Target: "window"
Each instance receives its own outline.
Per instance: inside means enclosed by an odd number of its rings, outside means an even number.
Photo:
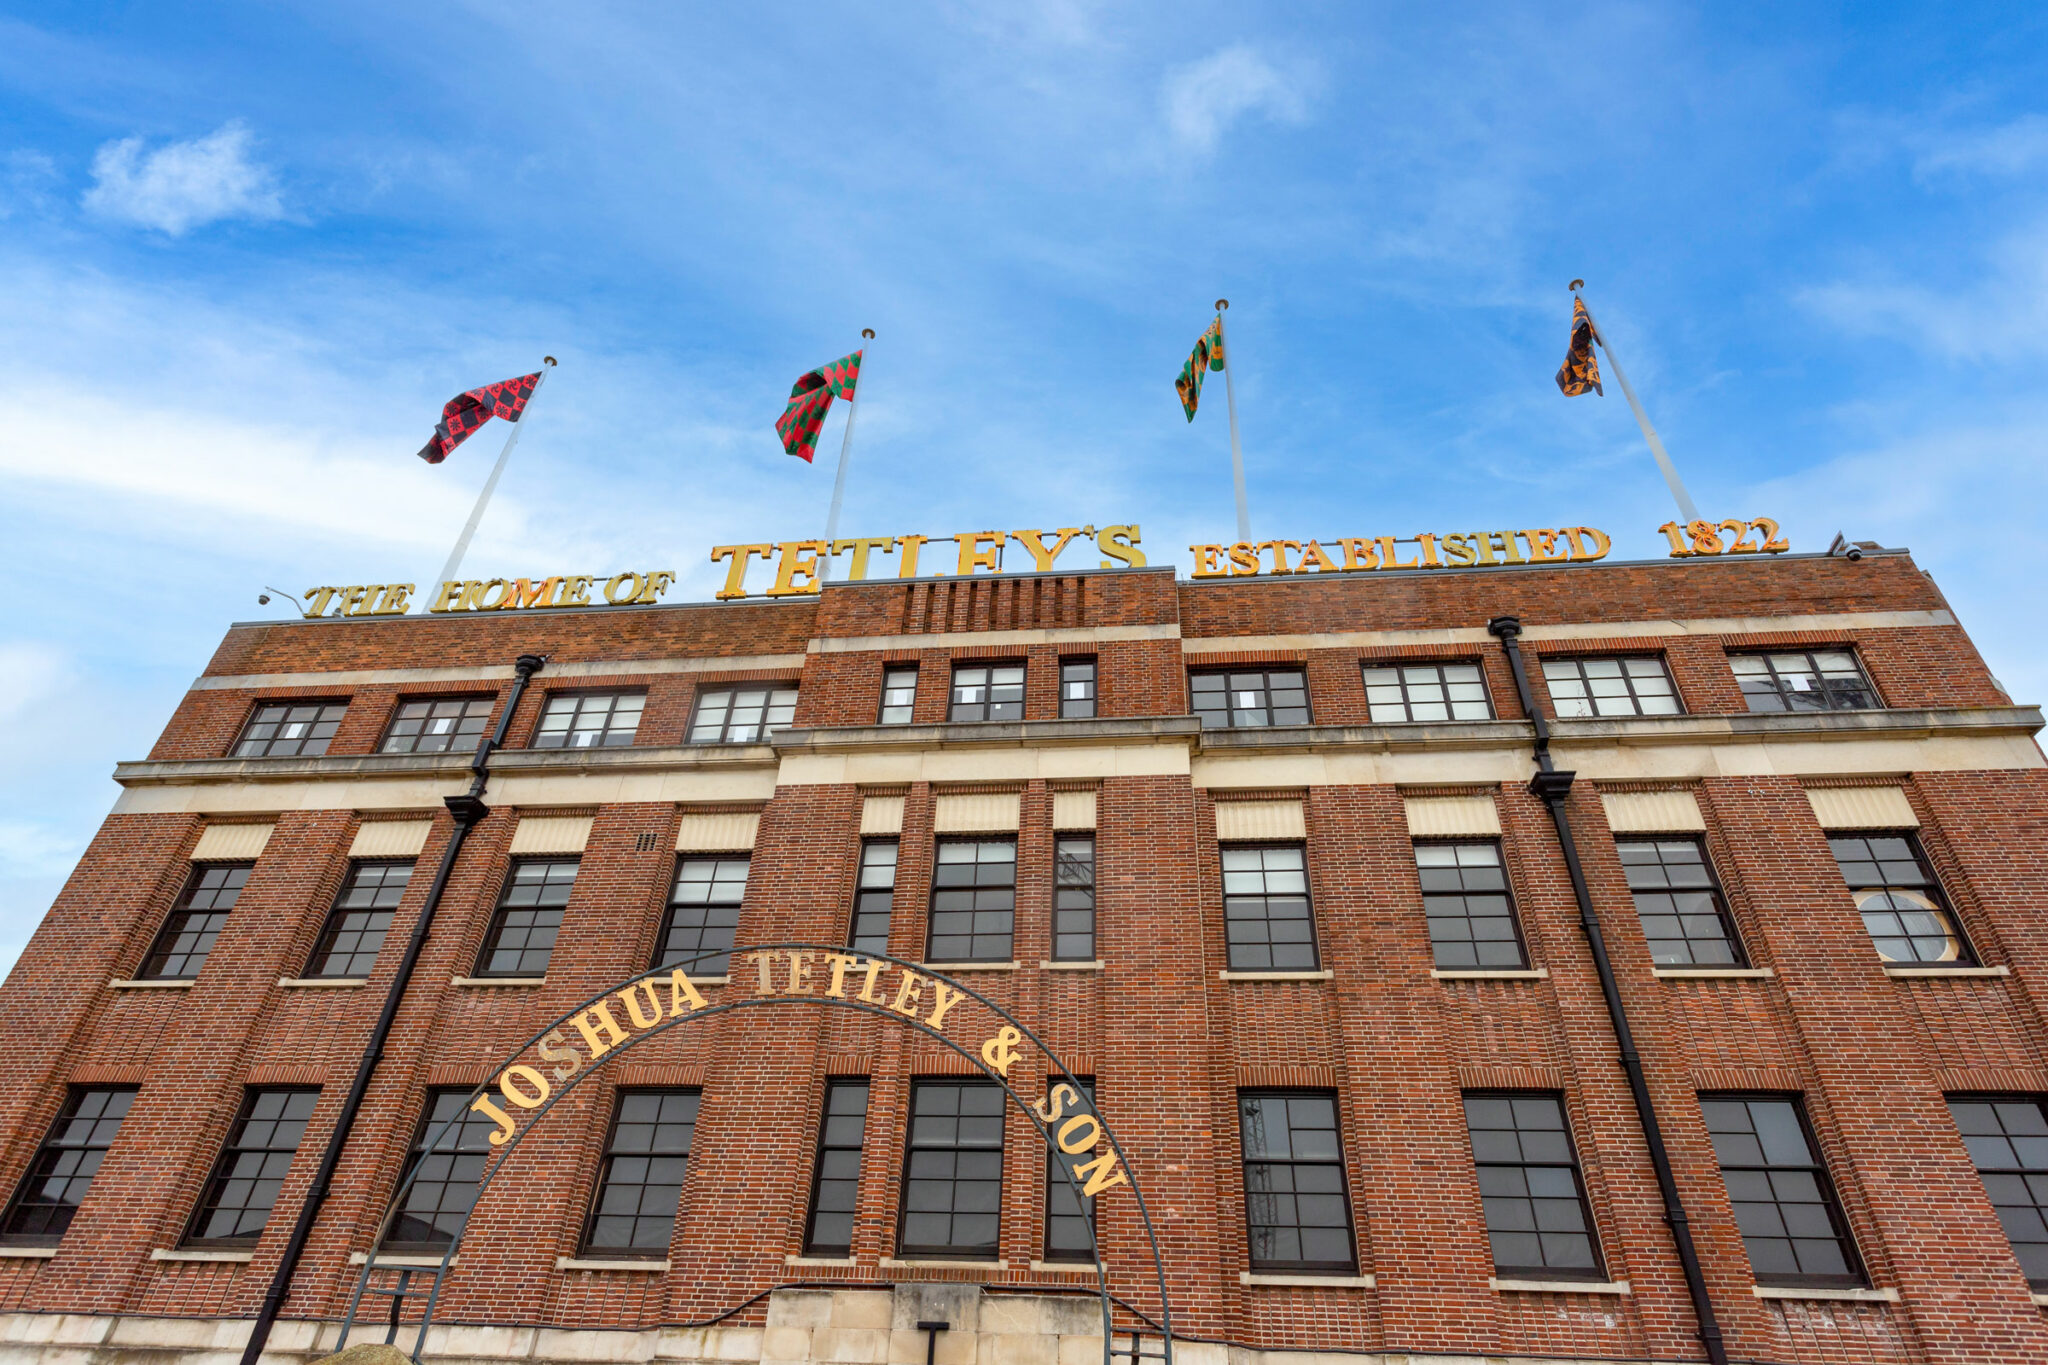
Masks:
[[[1673,715],[1681,712],[1675,688],[1661,658],[1654,656],[1594,659],[1546,659],[1541,667],[1558,717]]]
[[[1729,655],[1730,663],[1751,712],[1774,712],[1878,708],[1881,704],[1852,652],[1845,650]]]
[[[197,978],[253,867],[253,862],[196,864],[150,952],[140,974],[143,979],[181,980]]]
[[[1059,835],[1055,842],[1055,892],[1052,959],[1062,961],[1089,961],[1095,959],[1095,839],[1087,835]]]
[[[885,668],[883,678],[879,722],[884,725],[907,724],[913,722],[918,673],[917,666]]]
[[[1059,717],[1064,718],[1093,718],[1096,714],[1097,664],[1094,658],[1061,659],[1060,666],[1060,680]]]
[[[307,971],[309,977],[355,978],[367,976],[372,970],[414,866],[411,861],[376,862],[360,861],[352,863],[341,891],[331,911]]]
[[[318,1098],[318,1089],[257,1089],[248,1092],[207,1188],[186,1242],[195,1246],[252,1246],[263,1231]]]
[[[1363,673],[1371,720],[1376,723],[1392,723],[1493,719],[1493,713],[1480,665],[1467,663],[1366,666]]]
[[[346,701],[259,703],[253,710],[233,750],[233,756],[246,757],[324,755],[346,709]]]
[[[1239,1096],[1250,1259],[1253,1270],[1302,1271],[1352,1271],[1356,1264],[1334,1097],[1315,1093],[1247,1092]]]
[[[1700,1096],[1701,1109],[1721,1167],[1728,1196],[1756,1278],[1759,1284],[1801,1287],[1856,1287],[1864,1284],[1848,1232],[1796,1100],[1784,1097]]]
[[[1975,960],[1913,835],[1903,832],[1829,833],[1828,841],[1881,960],[1904,965],[1970,963]]]
[[[65,1235],[131,1105],[135,1092],[130,1089],[74,1089],[36,1154],[0,1226],[0,1243],[15,1245],[54,1245]]]
[[[1442,970],[1511,970],[1527,967],[1527,958],[1517,926],[1498,842],[1417,843],[1414,848],[1435,966]]]
[[[659,1259],[666,1255],[672,1238],[699,1107],[699,1093],[694,1091],[628,1091],[618,1095],[597,1191],[582,1250],[603,1255]]]
[[[398,704],[379,749],[384,753],[432,753],[473,750],[481,739],[497,700],[492,695],[403,700]]]
[[[760,685],[707,691],[700,694],[689,733],[689,743],[764,743],[770,731],[791,726],[799,692],[795,685]]]
[[[1023,719],[1025,665],[959,665],[953,669],[951,702],[948,719],[955,722],[1014,721]]]
[[[806,1256],[849,1256],[857,1201],[864,1129],[869,1097],[869,1082],[865,1079],[838,1079],[828,1082],[808,1224],[804,1243]]]
[[[1496,1273],[1502,1277],[1551,1278],[1598,1278],[1602,1272],[1592,1222],[1560,1098],[1550,1093],[1466,1094],[1464,1105]]]
[[[573,859],[535,859],[514,862],[487,935],[478,970],[478,976],[526,977],[544,975],[577,872],[578,862]]]
[[[558,693],[550,695],[531,745],[538,749],[630,746],[633,742],[645,703],[645,692]]]
[[[492,1149],[487,1138],[498,1127],[493,1119],[467,1108],[468,1090],[442,1089],[429,1091],[420,1123],[415,1133],[403,1176],[419,1173],[407,1192],[404,1204],[386,1236],[385,1250],[443,1248],[459,1233],[474,1202],[477,1187]]]
[[[2048,1118],[2039,1100],[2021,1096],[1950,1097],[1948,1107],[2027,1279],[2037,1292],[2048,1288]]]
[[[1742,966],[1745,960],[1700,840],[1690,837],[1617,838],[1617,849],[1654,963],[1667,966]]]
[[[947,840],[939,843],[933,877],[927,960],[935,962],[1005,961],[1013,957],[1015,874],[1015,841],[1007,840]]]
[[[855,903],[849,944],[857,953],[887,953],[899,845],[893,840],[864,840],[861,850]]]
[[[750,856],[738,855],[684,857],[679,860],[663,933],[654,967],[681,966],[691,975],[723,975],[729,971],[729,960],[750,869]],[[717,953],[715,957],[698,957],[704,953]]]
[[[1048,1147],[1046,1220],[1043,1257],[1047,1262],[1095,1262],[1095,1245],[1091,1232],[1095,1219],[1094,1200],[1076,1190],[1063,1170],[1061,1153]],[[1092,1078],[1077,1078],[1082,1097],[1079,1103],[1066,1106],[1063,1117],[1051,1126],[1055,1133],[1076,1114],[1095,1114],[1095,1087]],[[1048,1093],[1053,1085],[1065,1083],[1057,1076],[1047,1080]],[[1074,1161],[1088,1160],[1088,1151],[1073,1156]]]
[[[1299,845],[1226,845],[1221,848],[1228,967],[1235,971],[1314,970],[1318,966],[1303,848]]]
[[[994,1260],[998,1257],[1003,1156],[1003,1091],[987,1082],[915,1082],[897,1256]]]
[[[1237,728],[1308,724],[1310,717],[1304,674],[1300,669],[1278,669],[1274,670],[1195,673],[1190,676],[1191,708],[1205,728]]]

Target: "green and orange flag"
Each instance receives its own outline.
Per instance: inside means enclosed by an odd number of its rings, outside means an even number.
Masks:
[[[863,352],[858,351],[805,374],[796,381],[783,414],[776,422],[776,428],[787,453],[812,463],[816,444],[833,398],[841,396],[854,400]]]
[[[1199,339],[1174,384],[1189,422],[1193,421],[1197,410],[1205,371],[1225,369],[1221,321],[1219,316]]]
[[[1556,376],[1556,382],[1564,396],[1579,396],[1589,391],[1604,396],[1594,344],[1594,333],[1590,316],[1582,301],[1575,296],[1572,324],[1568,353]]]

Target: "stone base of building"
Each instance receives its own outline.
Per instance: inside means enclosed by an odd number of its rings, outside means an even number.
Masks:
[[[933,1365],[1102,1365],[1100,1301],[1091,1297],[993,1293],[973,1284],[903,1284],[890,1289],[780,1289],[770,1297],[765,1324],[612,1331],[438,1324],[429,1330],[422,1359],[437,1365],[882,1365],[925,1365],[929,1349]],[[0,1315],[0,1365],[237,1365],[251,1327],[250,1320],[16,1313]],[[1529,1357],[1255,1349],[1177,1340],[1175,1365],[1556,1365]],[[276,1325],[262,1359],[265,1365],[310,1365],[337,1350],[339,1322],[284,1320]],[[1159,1365],[1160,1339],[1147,1335],[1134,1362],[1127,1334],[1116,1335],[1114,1365]],[[362,1322],[351,1332],[350,1345],[383,1341],[385,1324]],[[933,1342],[916,1323],[943,1320],[951,1326]],[[396,1345],[410,1352],[416,1329],[401,1328]],[[1586,1359],[1573,1365],[1625,1365]]]

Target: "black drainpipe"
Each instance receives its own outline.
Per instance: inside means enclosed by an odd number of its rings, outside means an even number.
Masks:
[[[1550,730],[1535,703],[1518,642],[1522,627],[1518,617],[1504,615],[1488,621],[1487,630],[1502,641],[1522,708],[1535,727],[1534,755],[1538,770],[1527,788],[1546,804],[1569,873],[1584,932],[1595,963],[1620,1056],[1647,1145],[1698,1323],[1700,1338],[1712,1365],[1725,1365],[1727,1357],[1649,1089],[1574,840],[1566,804],[1576,773],[1555,769],[1549,752]]]
[[[470,830],[491,813],[481,798],[487,785],[489,756],[504,742],[512,716],[531,677],[543,668],[545,656],[526,654],[516,659],[514,681],[495,728],[479,745],[471,765],[472,781],[468,793],[444,798],[455,824],[383,1007],[366,1047],[313,1181],[256,1318],[240,1365],[257,1365],[331,1184],[338,1163],[388,1038],[406,990],[425,945],[440,902],[458,856]]]

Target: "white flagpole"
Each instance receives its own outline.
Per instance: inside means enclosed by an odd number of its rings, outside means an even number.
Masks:
[[[439,591],[441,584],[455,580],[468,547],[530,416],[532,405],[549,372],[556,364],[555,358],[548,356],[518,421],[511,423],[511,430],[496,462],[455,544],[440,576],[431,587],[429,597]]]
[[[1606,353],[1609,365],[1627,400],[1686,523],[1700,519],[1697,509],[1681,480],[1660,438],[1635,394],[1608,340],[1600,330],[1588,305],[1587,314],[1594,338]],[[1574,280],[1569,287],[1575,298],[1583,305],[1582,280]]]
[[[1218,299],[1216,303],[1219,341],[1222,345],[1231,442],[1232,462],[1239,541],[1249,542],[1251,534],[1248,512],[1245,477],[1232,379],[1232,350],[1225,335],[1222,316],[1229,306],[1227,299]]]
[[[858,409],[859,391],[865,379],[867,364],[863,348],[861,368],[856,377],[855,391],[847,400],[847,419],[843,434],[842,447],[837,465],[825,539],[825,553],[819,557],[818,579],[821,585],[829,580],[835,542],[846,483],[852,435]],[[874,339],[873,329],[863,329],[862,334],[864,341]]]

